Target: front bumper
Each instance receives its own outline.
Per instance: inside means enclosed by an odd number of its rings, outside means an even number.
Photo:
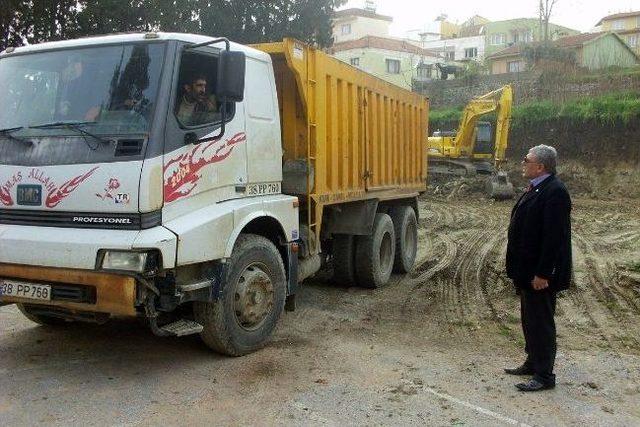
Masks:
[[[177,247],[177,236],[166,228],[159,226],[144,230],[118,230],[66,228],[0,224],[0,263],[33,266],[87,270],[95,271],[98,252],[102,249],[120,250],[153,249],[159,250],[162,255],[162,264],[161,269],[170,269],[175,267]]]
[[[52,286],[52,301],[43,301],[14,297],[0,296],[0,303],[21,303],[61,308],[74,312],[80,312],[103,313],[113,315],[136,316],[136,280],[132,277],[121,275],[90,271],[59,268],[17,265],[0,263],[0,279],[11,279],[29,282],[48,284]]]

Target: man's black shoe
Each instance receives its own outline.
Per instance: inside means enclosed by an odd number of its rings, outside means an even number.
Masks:
[[[529,392],[546,390],[555,388],[555,383],[544,383],[540,382],[535,379],[531,379],[531,380],[525,383],[520,383],[515,385],[520,391]]]
[[[504,369],[505,373],[512,375],[534,375],[534,372],[535,373],[531,367],[524,365],[521,366],[516,368],[506,368]]]

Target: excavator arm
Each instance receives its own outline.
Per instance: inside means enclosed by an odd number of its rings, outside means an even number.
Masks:
[[[510,128],[510,123],[513,98],[513,93],[512,88],[509,84],[500,89],[502,92],[501,96],[498,102],[498,111],[496,125],[495,150],[494,153],[494,162],[496,169],[499,169],[501,164],[506,161],[506,155],[505,155],[508,143],[508,136]]]
[[[475,136],[475,132],[478,120],[485,115],[497,111],[496,134],[494,153],[494,160],[497,165],[505,161],[505,153],[507,146],[513,94],[511,85],[504,86],[470,101],[464,109],[462,119],[455,137],[453,141],[454,152],[452,157],[469,157],[474,154]],[[496,97],[500,94],[499,98]]]

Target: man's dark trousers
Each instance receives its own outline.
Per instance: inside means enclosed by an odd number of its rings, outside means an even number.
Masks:
[[[556,293],[548,288],[538,291],[522,285],[520,289],[522,327],[525,339],[525,350],[527,354],[526,366],[532,368],[535,379],[544,384],[555,384],[555,375],[553,371],[556,352],[556,331],[554,317],[556,305]]]

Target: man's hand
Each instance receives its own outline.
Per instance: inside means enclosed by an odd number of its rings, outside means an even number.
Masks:
[[[535,276],[532,282],[533,289],[538,291],[549,287],[549,285],[548,280]]]

